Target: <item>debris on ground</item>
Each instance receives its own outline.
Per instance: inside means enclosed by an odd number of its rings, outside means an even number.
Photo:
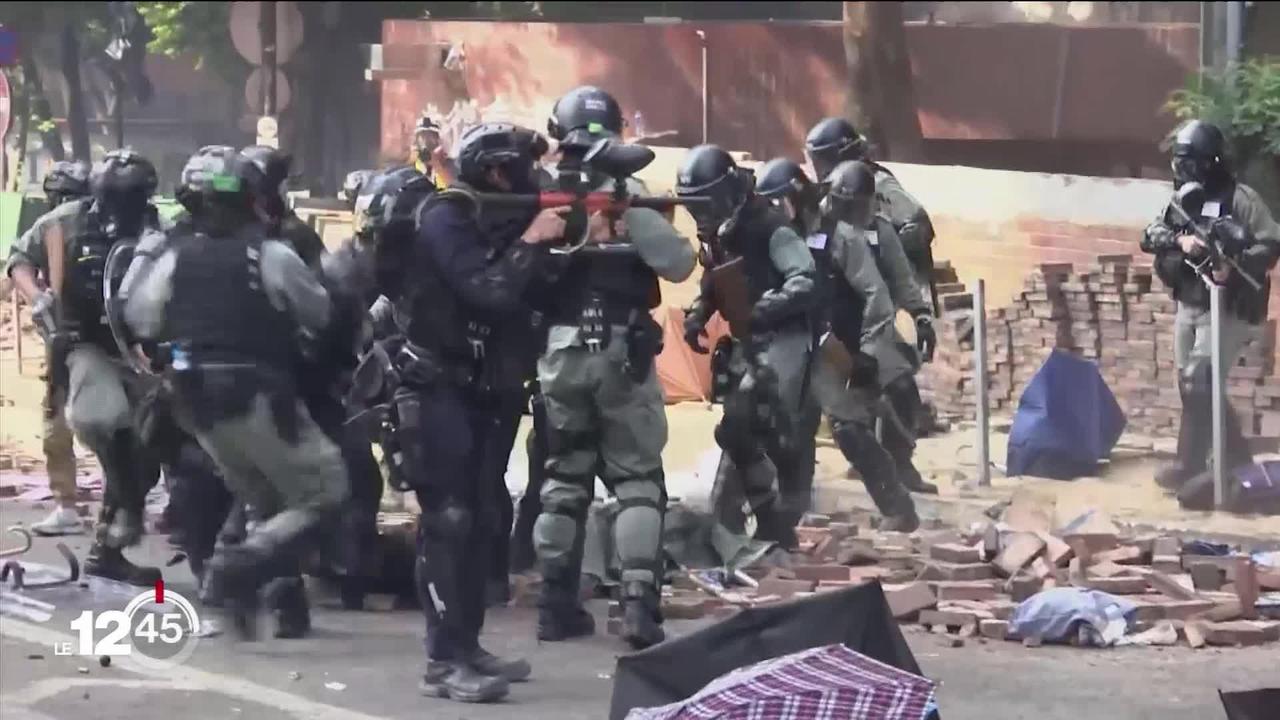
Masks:
[[[818,524],[797,527],[800,546],[787,567],[761,566],[747,569],[756,584],[755,588],[720,570],[682,570],[663,592],[663,610],[670,619],[723,618],[743,608],[777,603],[874,581],[880,583],[893,616],[901,623],[914,623],[942,636],[1020,641],[1031,647],[1046,641],[1088,646],[1135,645],[1243,646],[1280,641],[1280,555],[1274,552],[1249,554],[1233,547],[1200,541],[1182,542],[1174,536],[1126,533],[1102,512],[1090,511],[1055,521],[1053,508],[1039,506],[1034,498],[1018,492],[991,522],[976,523],[965,530],[931,529],[909,534],[868,530],[869,524],[845,512],[805,518]]]

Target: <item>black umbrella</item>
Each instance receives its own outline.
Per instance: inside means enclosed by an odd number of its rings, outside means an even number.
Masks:
[[[815,647],[842,644],[862,654],[902,670],[920,675],[920,670],[891,613],[878,581],[846,589],[824,593],[771,607],[748,608],[716,624],[618,660],[609,720],[623,720],[631,708],[660,706],[689,698],[715,679],[737,668]]]

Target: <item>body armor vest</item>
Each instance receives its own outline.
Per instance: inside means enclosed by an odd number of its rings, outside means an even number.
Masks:
[[[166,310],[166,337],[184,348],[196,362],[255,363],[287,372],[293,357],[294,324],[286,314],[272,305],[263,288],[261,278],[261,255],[263,239],[260,228],[251,224],[230,237],[213,238],[202,233],[192,232],[171,236],[170,242],[178,254],[172,280],[173,293]]]
[[[837,266],[832,255],[832,247],[837,227],[836,221],[824,221],[821,231],[828,238],[822,250],[811,247],[817,268],[817,290],[819,294],[818,308],[822,316],[822,321],[833,335],[852,353],[860,347],[866,301],[862,294],[850,285],[843,270]]]
[[[113,356],[119,354],[109,328],[105,311],[103,286],[106,261],[114,241],[102,229],[98,212],[91,199],[85,199],[77,218],[75,234],[69,241],[62,294],[65,305],[63,321],[67,328],[80,336],[81,341],[95,344]]]

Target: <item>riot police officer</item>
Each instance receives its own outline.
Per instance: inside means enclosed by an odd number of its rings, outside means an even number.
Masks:
[[[286,243],[268,238],[254,211],[252,187],[262,181],[254,164],[229,147],[193,158],[184,169],[183,186],[200,194],[200,211],[192,214],[188,226],[140,243],[128,287],[124,316],[138,337],[168,344],[167,380],[174,391],[175,416],[214,460],[239,501],[251,505],[260,520],[239,544],[220,546],[209,563],[210,580],[223,588],[238,631],[252,637],[260,587],[275,577],[295,577],[310,534],[334,516],[348,489],[340,451],[316,424],[299,395],[291,372],[299,338],[323,333],[332,318],[329,297],[317,279]],[[286,635],[305,631],[307,624],[305,592],[300,583],[288,584],[288,601],[274,600],[276,607],[288,607]]]
[[[72,435],[65,418],[65,392],[51,384],[46,376],[47,389],[43,399],[43,446],[50,487],[58,506],[44,519],[32,524],[31,530],[38,535],[51,536],[84,533],[84,527],[77,511],[76,469]],[[66,202],[85,197],[89,194],[89,167],[84,163],[61,161],[55,163],[43,180],[43,188],[49,208],[17,241],[11,251],[11,255],[35,244],[43,245],[46,233],[55,222],[54,210]]]
[[[653,363],[661,345],[661,331],[649,312],[660,303],[659,277],[678,283],[688,277],[694,266],[693,250],[662,215],[651,209],[629,208],[611,231],[601,217],[588,226],[592,240],[569,256],[547,312],[546,350],[538,362],[538,380],[545,405],[547,436],[546,482],[541,493],[542,512],[534,525],[535,544],[543,570],[538,633],[543,640],[557,640],[593,633],[593,621],[581,606],[578,594],[586,521],[597,474],[621,505],[614,526],[614,544],[621,563],[624,641],[639,649],[663,640],[658,593],[662,578],[661,533],[666,494],[661,455],[667,436],[664,400]],[[618,101],[601,89],[584,85],[557,100],[548,130],[560,143],[559,174],[594,189],[613,181],[586,164],[587,151],[597,142],[615,138],[623,126]],[[641,183],[626,178],[631,193],[644,193]]]
[[[145,494],[158,478],[158,469],[144,454],[132,425],[130,405],[140,394],[139,377],[127,364],[106,320],[103,283],[116,281],[104,277],[108,254],[117,243],[134,241],[144,229],[158,224],[155,208],[148,201],[157,184],[155,168],[144,158],[126,149],[109,152],[90,175],[91,196],[62,204],[51,213],[44,237],[15,245],[9,260],[9,272],[19,292],[31,303],[34,322],[51,349],[49,369],[51,382],[67,395],[67,422],[77,437],[99,457],[105,476],[104,502],[94,544],[85,563],[85,573],[151,586],[160,576],[158,569],[132,565],[121,552],[138,541],[142,535]],[[46,289],[37,284],[37,272],[49,281]]]
[[[867,163],[874,171],[876,192],[879,202],[879,210],[891,223],[909,260],[925,302],[931,306],[936,314],[939,310],[932,278],[933,265],[932,246],[935,234],[930,217],[919,201],[904,189],[899,180],[885,167],[871,158],[871,149],[867,140],[844,118],[829,117],[817,122],[806,137],[805,150],[818,178],[826,178],[839,163],[850,160],[860,160]]]
[[[260,145],[243,148],[242,153],[245,158],[254,164],[258,172],[252,175],[262,184],[252,189],[259,214],[270,236],[283,239],[290,243],[295,253],[313,270],[319,270],[321,258],[325,252],[325,247],[320,236],[289,207],[285,193],[285,185],[289,176],[292,160],[291,156],[275,148]]]
[[[789,221],[792,229],[810,245],[821,244],[818,234],[821,219],[819,205],[822,198],[822,187],[811,180],[799,164],[787,158],[774,158],[760,168],[756,184],[756,193],[772,202]],[[778,468],[779,497],[793,524],[797,524],[810,505],[816,458],[816,436],[821,420],[821,406],[814,393],[805,391],[799,399],[801,405],[792,445],[789,452],[790,460],[782,463]],[[814,312],[811,321],[815,349],[825,329],[823,309],[827,304],[821,262],[824,256],[811,247],[816,265]],[[805,383],[811,388],[812,358]]]
[[[822,205],[823,217],[822,234],[831,269],[827,284],[831,289],[829,317],[831,334],[823,344],[822,360],[814,380],[838,446],[860,475],[872,499],[884,517],[880,528],[912,532],[918,525],[914,504],[904,488],[895,458],[875,436],[875,423],[886,383],[910,376],[914,369],[895,337],[893,322],[895,310],[893,298],[875,261],[871,234],[879,245],[887,245],[894,230],[886,219],[877,215],[872,170],[863,162],[849,161],[839,164],[828,177],[829,191]]]
[[[544,252],[538,247],[561,237],[565,225],[559,210],[531,211],[516,222],[490,223],[473,192],[531,193],[537,190],[534,174],[535,157],[545,150],[545,140],[530,131],[507,124],[484,123],[462,135],[458,152],[460,183],[428,198],[419,211],[410,275],[402,302],[408,305],[406,342],[393,360],[403,386],[394,399],[401,449],[410,466],[409,478],[423,510],[419,522],[418,582],[427,622],[427,667],[422,680],[422,691],[466,702],[494,701],[508,693],[508,682],[526,679],[530,671],[527,661],[499,659],[478,645],[485,614],[485,588],[498,519],[496,489],[483,475],[483,463],[505,436],[495,420],[500,412],[493,389],[493,373],[501,371],[499,336],[504,319],[519,315],[523,295]]]
[[[757,520],[757,537],[792,549],[796,543],[792,527],[799,517],[781,506],[775,480],[783,466],[795,475],[793,455],[804,402],[813,336],[810,313],[814,302],[815,264],[803,240],[768,200],[753,193],[753,175],[739,168],[727,152],[711,144],[690,149],[677,172],[677,195],[711,197],[710,205],[691,208],[703,246],[704,281],[700,295],[685,316],[686,339],[695,351],[702,352],[700,336],[710,315],[717,310],[730,322],[732,346],[716,350],[724,361],[712,372],[729,377],[724,413],[714,435],[723,451],[712,494],[713,511],[719,523],[736,535],[744,530],[741,508],[745,498]],[[807,496],[794,502],[807,504]]]
[[[1159,485],[1176,490],[1206,469],[1212,445],[1212,352],[1208,281],[1223,286],[1220,383],[1268,313],[1269,271],[1280,255],[1280,227],[1256,191],[1234,178],[1222,132],[1210,123],[1197,120],[1184,124],[1175,135],[1172,151],[1175,197],[1143,234],[1141,250],[1155,256],[1154,269],[1177,303],[1174,333],[1182,408],[1176,462],[1156,475]],[[1224,407],[1226,418],[1224,461],[1228,469],[1252,462],[1252,454],[1230,405]],[[1244,275],[1252,276],[1258,287],[1248,282]],[[1216,241],[1212,249],[1205,239]]]

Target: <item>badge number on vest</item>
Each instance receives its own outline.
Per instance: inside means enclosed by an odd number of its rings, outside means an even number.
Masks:
[[[819,250],[825,249],[827,242],[827,235],[824,233],[816,233],[807,237],[806,240],[807,245],[811,248]]]
[[[1207,201],[1202,205],[1201,216],[1208,218],[1219,218],[1221,211],[1221,202],[1214,200],[1216,201]]]

